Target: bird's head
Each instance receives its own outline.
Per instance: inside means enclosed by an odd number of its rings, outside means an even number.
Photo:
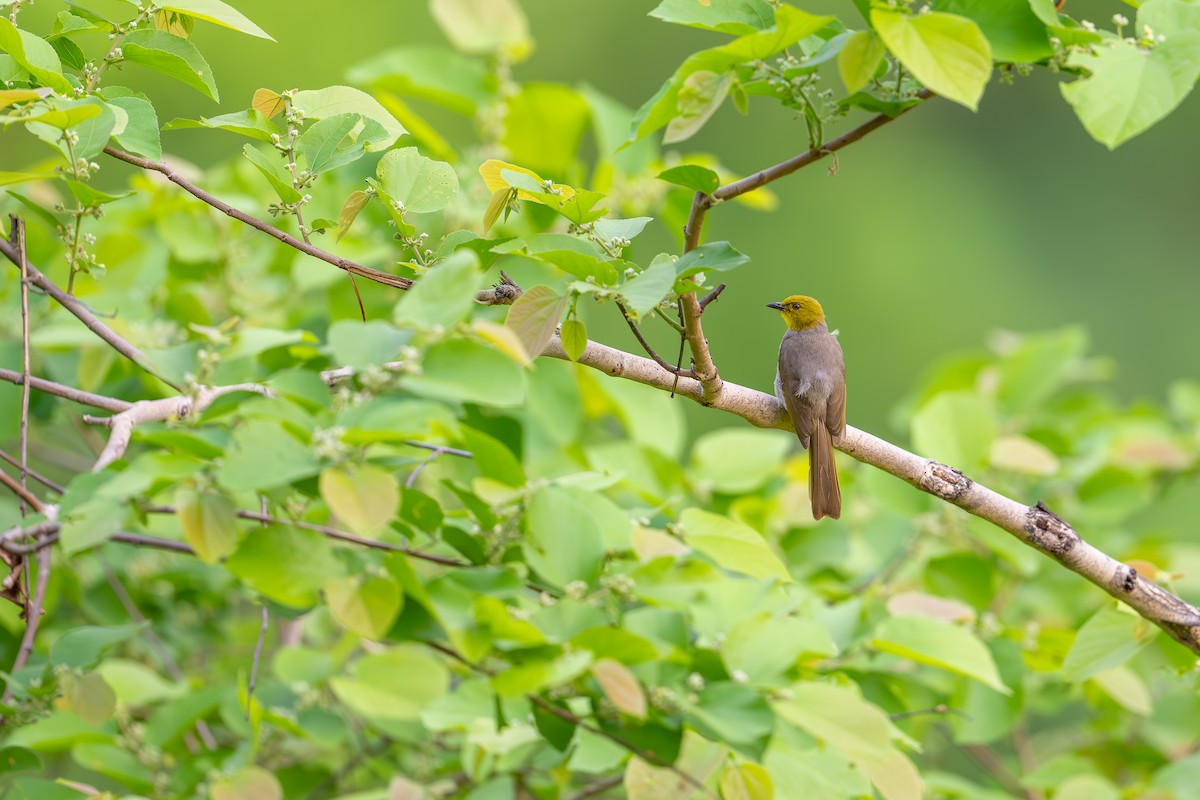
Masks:
[[[790,330],[802,330],[812,328],[823,322],[825,318],[823,310],[819,302],[812,297],[801,295],[792,295],[781,301],[767,304],[767,307],[778,310]]]

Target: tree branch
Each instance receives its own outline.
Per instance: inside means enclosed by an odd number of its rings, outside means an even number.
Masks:
[[[92,468],[92,472],[98,472],[123,456],[130,442],[133,429],[136,425],[148,422],[172,419],[182,419],[202,412],[218,398],[234,392],[254,392],[268,397],[273,396],[269,389],[261,385],[247,383],[217,387],[199,387],[194,396],[184,395],[156,400],[136,402],[126,409],[110,417],[101,418],[88,415],[83,416],[86,422],[109,427],[111,431],[108,442]]]
[[[700,191],[696,192],[684,230],[684,253],[699,247],[706,212],[719,202],[731,199],[771,183],[844,148],[897,118],[910,109],[905,109],[895,116],[880,114],[854,129],[822,145],[740,180],[719,187],[710,194]],[[680,297],[687,340],[692,354],[693,370],[703,389],[703,404],[708,405],[714,404],[722,391],[723,382],[713,360],[701,323],[701,316],[711,297],[702,303],[691,290]],[[929,90],[923,89],[916,95],[921,101],[933,96]]]
[[[1200,655],[1200,610],[1083,540],[1073,528],[1040,502],[1030,506],[1008,498],[976,482],[954,468],[914,454],[859,429],[848,426],[837,448],[855,459],[899,478],[911,485],[987,521],[1072,570],[1141,614],[1190,650]],[[679,379],[677,392],[699,403],[737,415],[758,427],[795,430],[784,406],[772,395],[732,383],[725,383],[720,394],[710,401],[698,379]],[[648,359],[589,341],[577,362],[600,371],[669,392],[676,377]],[[542,355],[569,360],[556,335]]]
[[[279,241],[308,255],[326,262],[353,275],[360,276],[377,283],[404,290],[409,289],[414,283],[409,279],[364,266],[350,260],[338,257],[322,249],[298,239],[275,227],[233,207],[193,184],[167,165],[127,153],[111,146],[106,146],[104,151],[107,155],[143,169],[160,173],[198,199],[231,217],[275,238]]]
[[[83,405],[87,405],[115,413],[124,411],[131,407],[132,403],[80,390],[37,377],[31,376],[29,382],[31,387],[45,393],[61,397]],[[22,373],[6,369],[0,368],[0,380],[23,386],[24,380]]]
[[[27,487],[28,433],[31,365],[30,357],[29,308],[28,296],[29,290],[27,253],[24,219],[16,215],[10,215],[11,225],[10,241],[17,247],[19,259],[22,344],[22,389],[19,425],[19,455],[20,483],[23,489]],[[26,515],[26,504],[23,499],[19,506],[22,518]]]
[[[616,305],[630,329],[647,354],[661,367],[676,376],[696,378],[694,370],[683,370],[671,364],[659,356],[642,334],[638,326],[630,317],[625,307],[620,301],[616,301]]]
[[[158,374],[150,361],[143,352],[115,332],[96,317],[80,300],[57,287],[47,276],[26,260],[25,265],[28,275],[28,282],[42,290],[79,319],[85,326],[125,357],[148,373],[179,392],[183,389],[172,381]],[[14,264],[21,267],[22,259],[14,243],[0,239],[0,252]]]

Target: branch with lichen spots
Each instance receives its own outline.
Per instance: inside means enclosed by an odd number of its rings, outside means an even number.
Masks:
[[[836,448],[857,460],[900,478],[911,485],[987,521],[1092,582],[1167,632],[1171,637],[1200,655],[1200,610],[1085,541],[1074,528],[1040,502],[1030,506],[1011,499],[975,481],[953,467],[917,455],[859,429],[848,426]],[[710,397],[699,379],[678,378],[649,359],[590,341],[577,362],[612,376],[682,395],[701,404],[737,415],[757,427],[795,431],[785,407],[772,395],[725,381],[719,393]],[[542,354],[569,361],[557,334]]]

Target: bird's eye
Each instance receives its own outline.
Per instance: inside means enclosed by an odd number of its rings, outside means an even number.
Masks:
[[[799,310],[800,306],[798,303],[794,303],[789,307],[793,310]]]

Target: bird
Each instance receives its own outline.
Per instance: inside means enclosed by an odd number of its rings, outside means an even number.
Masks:
[[[792,295],[780,301],[768,303],[767,307],[779,311],[787,326],[780,345],[775,388],[775,395],[787,409],[800,442],[809,453],[809,490],[813,516],[816,521],[824,517],[840,518],[841,498],[833,446],[840,441],[845,431],[846,383],[843,353],[836,334],[829,332],[822,306],[815,298],[803,295]]]

